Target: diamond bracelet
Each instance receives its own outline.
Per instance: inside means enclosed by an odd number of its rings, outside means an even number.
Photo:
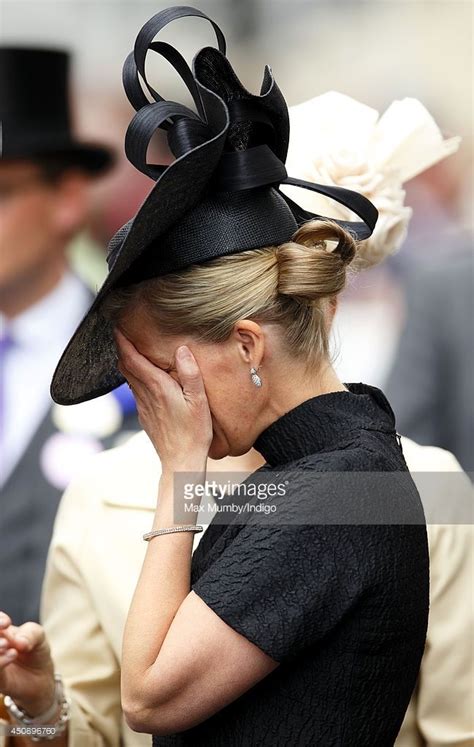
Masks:
[[[190,531],[193,532],[203,532],[203,527],[199,525],[177,525],[179,526],[170,527],[162,529],[151,531],[143,535],[143,539],[146,541],[150,541],[152,539],[157,536],[178,532]]]

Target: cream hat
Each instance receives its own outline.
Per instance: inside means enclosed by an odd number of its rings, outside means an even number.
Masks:
[[[412,210],[404,205],[405,195],[403,184],[441,160],[457,151],[461,137],[444,138],[434,119],[420,101],[411,97],[394,101],[382,115],[376,110],[342,93],[330,91],[289,109],[290,121],[290,141],[286,163],[288,172],[302,179],[347,188],[360,193],[369,199],[379,211],[379,218],[371,236],[361,244],[360,255],[365,264],[374,265],[399,249],[405,238]],[[344,220],[354,219],[349,210],[320,194],[284,185],[280,189],[308,211]]]

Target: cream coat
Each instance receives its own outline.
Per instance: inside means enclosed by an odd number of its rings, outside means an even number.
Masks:
[[[73,747],[118,747],[122,743],[127,747],[150,747],[150,736],[130,732],[123,719],[120,706],[120,659],[123,628],[146,548],[141,536],[151,527],[160,473],[159,459],[147,436],[142,431],[123,445],[94,457],[85,472],[69,486],[61,502],[50,549],[42,602],[42,618],[50,641],[57,670],[63,674],[72,702],[72,715],[69,744]],[[426,649],[422,664],[419,687],[413,697],[396,747],[416,747],[420,745],[462,747],[474,745],[472,668],[473,578],[473,526],[429,526],[431,566],[431,611]],[[412,471],[458,471],[460,467],[452,455],[438,448],[422,447],[406,439],[401,439],[406,459]],[[7,740],[0,739],[0,747],[5,747]]]

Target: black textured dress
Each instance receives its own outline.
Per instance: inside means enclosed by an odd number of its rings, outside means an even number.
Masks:
[[[393,413],[382,391],[362,384],[351,384],[348,392],[331,393],[307,400],[272,423],[258,438],[255,446],[267,463],[246,481],[285,484],[285,495],[270,499],[278,506],[277,518],[250,511],[236,519],[216,515],[192,558],[192,589],[225,622],[281,664],[278,668],[244,695],[201,724],[174,736],[153,736],[153,746],[171,745],[237,747],[389,747],[396,738],[416,681],[425,641],[429,598],[429,566],[426,530],[420,498],[409,474],[396,433]]]

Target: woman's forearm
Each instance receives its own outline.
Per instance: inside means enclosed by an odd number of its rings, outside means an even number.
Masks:
[[[138,350],[121,328],[114,329],[118,355],[118,368],[133,389],[140,421],[160,457],[163,472],[160,481],[158,501],[153,528],[160,529],[175,524],[174,497],[174,472],[193,472],[193,482],[201,483],[205,480],[206,462],[213,436],[212,418],[200,369],[190,349],[184,344],[176,349],[171,363],[173,375],[157,366]],[[194,532],[185,531],[158,536],[150,541],[125,627],[122,654],[122,706],[129,725],[141,727],[146,715],[165,703],[172,701],[181,681],[171,658],[164,653],[160,660],[160,653],[174,618],[190,591],[191,560]],[[196,523],[197,513],[189,512],[185,523]]]
[[[153,693],[152,707],[172,696],[170,683],[158,676],[159,653],[177,610],[190,591],[190,571],[194,532],[178,532],[157,537],[150,541],[125,626],[122,656],[122,704],[126,714],[140,711],[147,708],[147,696]],[[160,480],[158,503],[152,529],[166,528],[176,523],[174,516],[173,473],[166,470]],[[195,481],[203,482],[205,477],[205,459],[198,464],[189,465],[186,469],[193,472]],[[196,523],[197,512],[190,512],[186,523]]]

